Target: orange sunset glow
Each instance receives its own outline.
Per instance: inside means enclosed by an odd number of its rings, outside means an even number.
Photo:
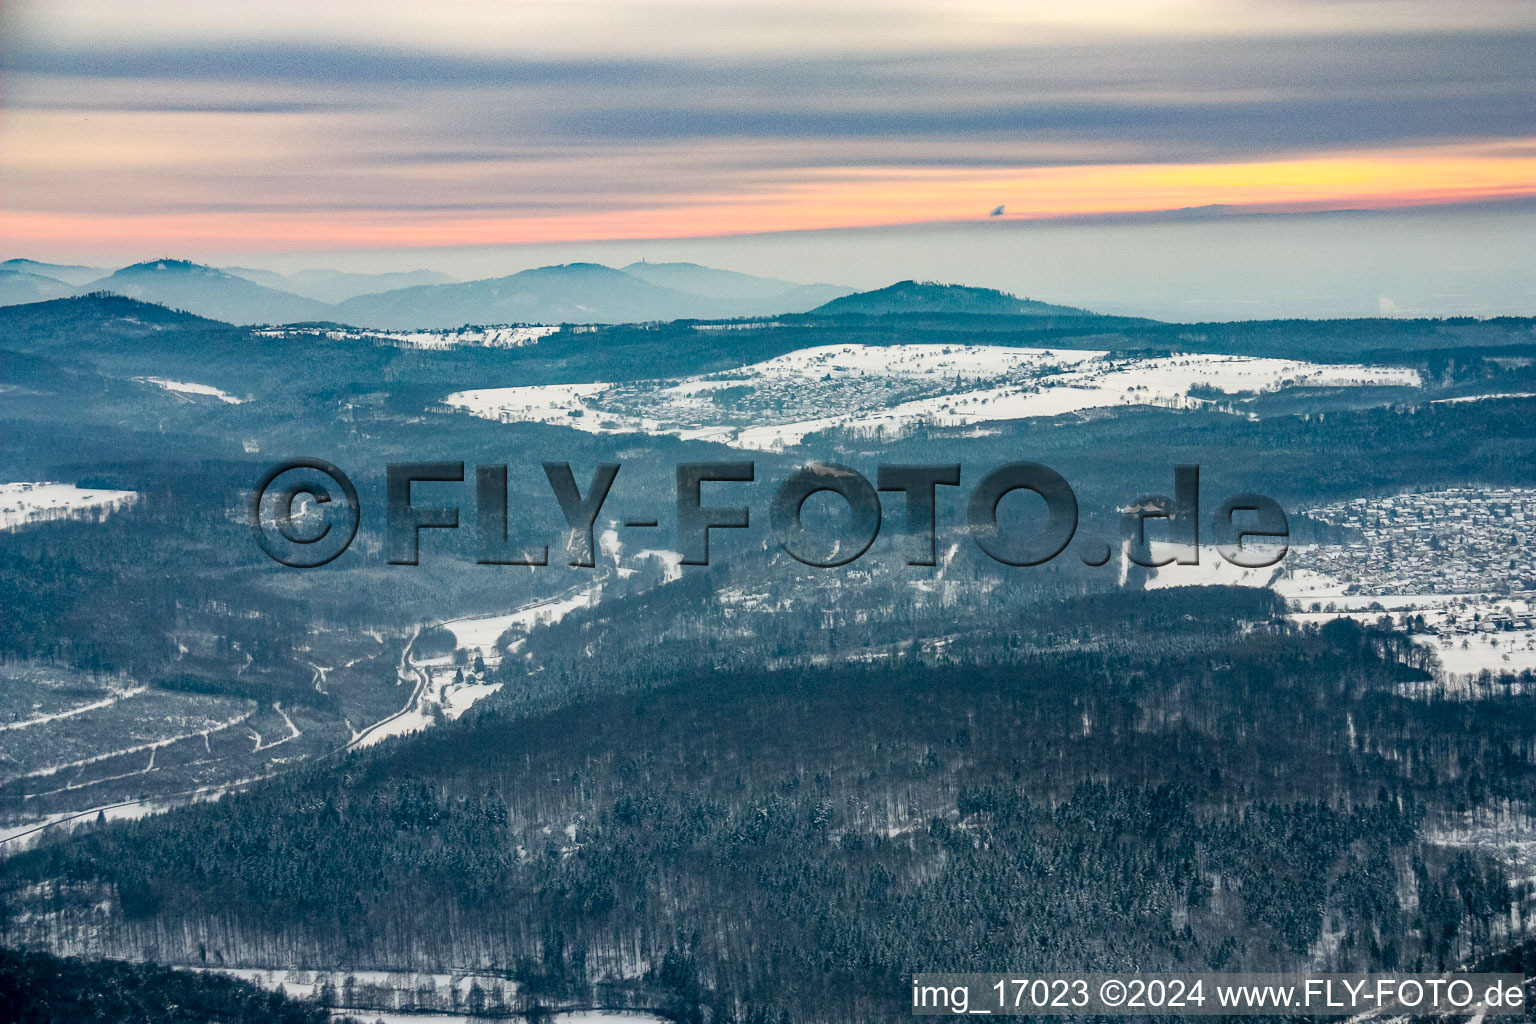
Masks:
[[[13,211],[7,215],[7,233],[19,242],[56,243],[89,236],[107,247],[115,243],[166,248],[250,239],[251,249],[509,244],[577,240],[687,237],[974,219],[993,203],[1005,204],[1009,218],[1052,218],[1145,212],[1215,205],[1274,210],[1336,207],[1375,209],[1528,196],[1536,192],[1536,141],[1497,147],[1442,147],[1248,163],[1089,165],[1024,169],[827,169],[810,180],[729,195],[690,195],[671,208],[631,208],[562,215],[507,216],[490,209],[482,216],[443,217],[416,211],[360,210],[301,217],[253,212],[122,215]]]
[[[446,4],[430,16],[412,4],[265,4],[259,18],[171,0],[109,5],[85,0],[30,0],[7,7],[0,37],[0,215],[11,247],[59,254],[359,250],[707,237],[944,222],[1051,220],[1216,208],[1236,213],[1398,209],[1518,200],[1536,195],[1536,100],[1527,57],[1536,22],[1529,4],[1395,4],[1389,24],[1381,4],[1196,0],[1160,2],[901,4],[703,3]]]

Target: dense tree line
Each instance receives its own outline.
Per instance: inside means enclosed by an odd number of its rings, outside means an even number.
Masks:
[[[44,953],[0,950],[0,1013],[9,1024],[213,1024],[329,1024],[334,1020],[326,1009],[293,1001],[231,977],[131,963],[60,958]]]

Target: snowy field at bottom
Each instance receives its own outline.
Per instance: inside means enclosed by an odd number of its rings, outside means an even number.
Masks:
[[[482,1024],[487,1019],[484,1015],[471,1017],[466,1015],[430,1013],[381,1013],[335,1010],[337,1018],[350,1017],[362,1021],[366,1024]],[[608,1012],[597,1010],[555,1014],[549,1019],[555,1024],[661,1024],[664,1018],[627,1011]]]

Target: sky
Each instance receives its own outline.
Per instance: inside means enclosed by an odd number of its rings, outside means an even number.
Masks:
[[[9,254],[107,264],[168,255],[260,265],[439,266],[469,277],[504,271],[544,253],[711,252],[743,268],[864,285],[870,263],[934,263],[932,245],[951,246],[940,271],[999,282],[1021,251],[1048,239],[1072,251],[1119,246],[1097,270],[1088,256],[1049,286],[1098,294],[1103,266],[1125,266],[1132,290],[1157,291],[1143,264],[1148,250],[1191,262],[1169,303],[1229,299],[1285,270],[1264,247],[1280,213],[1296,219],[1283,232],[1353,253],[1336,275],[1390,268],[1406,237],[1429,280],[1452,277],[1436,310],[1517,311],[1536,283],[1513,262],[1532,252],[1507,225],[1529,226],[1536,181],[1536,10],[1534,0],[1098,0],[726,2],[599,0],[518,3],[127,0],[0,0],[0,242]],[[1423,297],[1374,295],[1395,281],[1366,274],[1344,304],[1411,309]],[[1222,249],[1248,269],[1228,286],[1196,275]],[[1377,211],[1374,218],[1318,216],[1334,210]]]

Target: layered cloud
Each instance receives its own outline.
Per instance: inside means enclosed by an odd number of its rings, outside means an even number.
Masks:
[[[6,10],[0,157],[6,224],[14,243],[241,248],[432,245],[698,235],[983,218],[1001,204],[1010,219],[1226,205],[1264,209],[1375,207],[1482,200],[1536,193],[1536,15],[1528,3],[1169,3],[1007,4],[859,5],[628,3],[610,1],[553,5],[275,4],[237,13],[178,3],[19,5]]]

